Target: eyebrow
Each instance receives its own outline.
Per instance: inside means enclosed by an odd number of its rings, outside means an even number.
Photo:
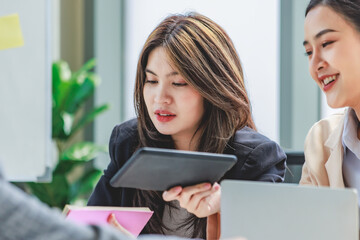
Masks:
[[[169,77],[179,75],[179,73],[175,71],[174,71],[172,72],[171,72],[167,74],[166,73],[166,77]],[[147,68],[145,70],[146,73],[149,73],[156,76],[158,75],[151,70]]]
[[[314,39],[318,39],[319,38],[323,35],[330,32],[338,32],[332,29],[325,29],[319,32],[315,35]],[[309,42],[305,40],[303,43],[303,45],[305,45],[309,43]]]

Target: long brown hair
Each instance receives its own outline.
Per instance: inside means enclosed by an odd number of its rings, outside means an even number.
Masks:
[[[200,93],[204,99],[204,106],[205,112],[198,130],[202,130],[197,150],[205,152],[222,153],[235,132],[245,126],[255,129],[251,113],[251,108],[245,87],[241,63],[233,44],[230,38],[222,28],[210,19],[197,13],[190,13],[183,15],[172,15],[164,19],[151,33],[145,43],[138,60],[134,97],[135,107],[138,119],[139,147],[148,146],[166,148],[175,148],[171,136],[162,135],[158,132],[151,120],[144,100],[143,91],[146,77],[145,72],[149,55],[155,48],[160,47],[164,48],[171,63],[190,85]],[[146,232],[157,233],[162,233],[162,216],[165,203],[159,192],[143,191],[137,190],[134,206],[148,206],[153,208],[155,215],[146,227]],[[200,231],[205,234],[206,219],[199,219],[194,216],[187,222],[194,227],[195,231]]]

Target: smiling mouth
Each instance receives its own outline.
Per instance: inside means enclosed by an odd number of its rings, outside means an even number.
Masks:
[[[336,79],[338,75],[335,75],[327,77],[326,78],[322,80],[323,87],[324,86],[326,86],[336,80]]]

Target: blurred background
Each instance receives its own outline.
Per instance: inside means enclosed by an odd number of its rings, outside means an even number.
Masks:
[[[164,17],[170,14],[195,11],[209,17],[225,29],[234,43],[243,65],[245,80],[251,103],[254,119],[259,132],[279,143],[287,152],[289,159],[289,170],[286,178],[287,182],[297,183],[300,177],[305,136],[312,125],[320,119],[338,110],[329,109],[323,96],[308,72],[307,60],[303,46],[303,26],[305,7],[309,1],[287,0],[184,0],[180,1],[156,0],[36,0],[32,2],[45,7],[38,13],[45,16],[42,20],[45,37],[45,65],[53,68],[46,75],[45,80],[52,83],[52,125],[44,135],[49,144],[44,155],[46,162],[46,171],[38,176],[26,178],[10,176],[9,180],[22,181],[52,181],[52,183],[31,183],[26,185],[29,191],[43,197],[45,202],[49,197],[46,192],[51,191],[56,195],[55,189],[65,189],[64,197],[60,202],[47,204],[61,206],[67,202],[73,202],[80,197],[86,198],[109,161],[106,150],[112,128],[116,125],[135,116],[133,102],[133,89],[137,62],[140,51],[148,35]],[[11,156],[0,154],[6,164],[12,165]],[[0,0],[0,7],[9,4],[9,0]],[[2,136],[0,143],[5,143],[9,138]],[[0,113],[12,105],[0,108]],[[25,162],[32,162],[31,157],[26,157]],[[0,55],[0,62],[8,59]],[[21,0],[14,0],[14,1],[21,5]],[[48,113],[44,119],[51,119]],[[44,107],[50,109],[50,103]],[[68,96],[62,93],[69,91]]]

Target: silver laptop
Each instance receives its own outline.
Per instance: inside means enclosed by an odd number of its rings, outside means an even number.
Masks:
[[[319,187],[308,187],[291,184],[286,184],[228,180],[224,180],[221,184],[222,188],[221,207],[221,239],[239,236],[245,237],[249,240],[354,240],[359,240],[359,215],[357,193],[355,189],[335,189]]]

